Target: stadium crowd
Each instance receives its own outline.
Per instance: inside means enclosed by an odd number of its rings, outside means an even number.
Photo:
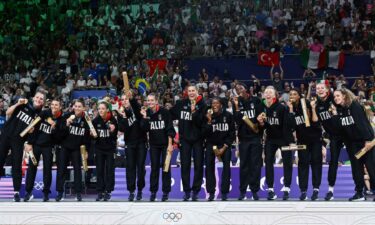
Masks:
[[[331,50],[341,50],[353,54],[367,54],[373,49],[374,23],[373,4],[362,1],[281,1],[277,4],[270,4],[266,1],[215,1],[211,0],[205,1],[128,1],[115,0],[109,1],[54,1],[0,1],[1,16],[0,41],[0,73],[2,85],[1,93],[5,102],[5,107],[15,101],[21,96],[30,96],[39,87],[47,90],[49,99],[61,94],[67,101],[72,90],[76,88],[94,88],[98,86],[122,90],[121,72],[127,70],[130,77],[146,77],[148,69],[145,59],[154,58],[167,58],[169,62],[166,70],[161,72],[160,79],[154,79],[154,92],[160,82],[164,88],[157,91],[164,91],[167,97],[170,93],[181,96],[183,87],[189,82],[182,78],[189,72],[183,64],[183,59],[196,56],[241,56],[252,57],[260,50],[279,51],[283,54],[296,54],[306,47],[313,51],[320,51],[324,48]],[[207,94],[224,95],[230,88],[230,84],[217,88],[220,82],[202,69],[201,79],[195,78],[201,87],[216,87]],[[355,90],[362,91],[363,87],[372,88],[372,80],[355,82]],[[338,76],[335,82],[340,83],[343,78]],[[212,81],[215,85],[208,85],[208,80]]]
[[[183,59],[199,56],[212,57],[255,57],[258,51],[265,50],[282,54],[299,54],[304,48],[317,53],[326,50],[341,50],[348,54],[369,54],[375,59],[374,37],[375,9],[370,1],[327,1],[281,1],[277,3],[267,4],[273,1],[241,0],[179,0],[147,1],[115,0],[101,1],[97,0],[63,1],[29,0],[31,1],[0,1],[0,74],[1,82],[0,114],[5,118],[5,111],[22,97],[31,98],[38,90],[46,93],[46,107],[50,103],[48,99],[59,97],[63,100],[65,110],[71,110],[71,94],[73,90],[104,89],[113,91],[120,95],[123,89],[122,72],[127,71],[134,92],[134,98],[142,105],[143,97],[134,86],[136,78],[147,78],[151,74],[146,59],[165,59],[169,62],[165,68],[148,80],[151,86],[148,91],[157,93],[161,104],[168,109],[172,108],[176,101],[187,97],[186,87],[193,82],[206,104],[210,105],[214,96],[230,100],[236,95],[236,85],[245,83],[251,95],[263,98],[267,84],[271,82],[277,91],[282,103],[289,103],[290,91],[297,86],[292,82],[284,81],[284,72],[281,64],[277,68],[271,67],[269,81],[264,83],[254,73],[248,81],[225,81],[221,78],[207,72],[203,65],[198,77],[193,80],[185,79],[190,70],[184,64]],[[323,74],[332,89],[343,87],[350,88],[360,100],[373,107],[372,91],[375,86],[373,76],[366,77],[362,75],[351,84],[344,75]],[[298,85],[301,94],[309,99],[316,95],[316,81],[319,77],[312,69],[306,69]],[[86,98],[87,111],[95,118],[98,114],[98,98]],[[230,113],[233,109],[232,100],[223,105]],[[109,96],[111,102],[116,103],[118,96]],[[275,161],[282,163],[280,156]]]

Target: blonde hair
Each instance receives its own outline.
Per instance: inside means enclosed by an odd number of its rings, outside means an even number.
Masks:
[[[274,86],[270,85],[268,86],[264,89],[264,91],[265,93],[267,89],[272,90],[273,90],[274,94],[275,92],[275,97],[277,98],[279,94]]]
[[[157,94],[155,93],[152,93],[148,94],[148,97],[153,96],[154,97],[156,102],[159,102],[159,98]]]
[[[263,94],[263,98],[265,93],[267,90],[272,90],[274,92],[274,96],[272,101],[273,102],[269,103],[266,101],[265,100],[265,104],[268,108],[269,107],[273,104],[278,101],[279,95],[278,91],[276,90],[274,86],[267,86],[264,90]]]
[[[276,98],[280,97],[277,95],[279,95],[277,90],[276,90],[274,86],[270,85],[268,86],[264,89],[264,93],[267,89],[273,90],[275,95],[275,99]]]
[[[373,125],[372,121],[374,117],[374,114],[372,110],[371,111],[371,106],[367,105],[365,105],[364,108],[367,118],[370,122],[373,127],[374,127],[374,123]]]
[[[349,107],[353,102],[354,101],[356,101],[356,97],[353,92],[352,93],[349,89],[345,88],[339,88],[335,91],[339,91],[344,97],[344,105],[345,107]]]

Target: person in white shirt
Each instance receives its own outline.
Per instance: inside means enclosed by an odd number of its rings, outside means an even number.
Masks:
[[[71,90],[73,90],[76,83],[77,82],[73,79],[72,74],[68,74],[68,76],[66,80],[66,86]]]
[[[111,73],[111,82],[114,86],[115,84],[116,86],[117,80],[119,77],[119,73],[117,65],[114,61],[110,67]]]
[[[69,96],[69,95],[71,91],[71,90],[68,85],[67,83],[66,85],[61,91],[61,95],[64,97]]]
[[[88,76],[87,85],[89,88],[96,87],[97,85],[97,80],[93,78],[91,74]]]
[[[26,93],[30,93],[30,84],[32,83],[32,79],[30,78],[30,74],[26,74],[22,73],[21,75],[21,79],[20,79],[19,83],[22,84],[23,91]]]
[[[88,52],[86,44],[81,45],[83,46],[79,53],[79,58],[82,63],[85,59],[88,54],[89,56],[89,52]]]
[[[79,80],[77,80],[77,88],[85,88],[86,86],[86,80],[84,80],[82,74],[79,78]]]
[[[32,78],[36,78],[39,72],[39,69],[37,68],[33,68],[30,75]]]
[[[182,78],[182,76],[178,73],[180,72],[178,67],[176,67],[176,70],[174,74],[172,79],[175,81],[176,79],[178,81],[178,85],[181,86]]]
[[[322,19],[321,18],[319,22],[317,22],[316,27],[319,31],[320,36],[324,36],[324,34],[326,23],[326,22]]]
[[[59,59],[60,69],[66,70],[65,69],[68,62],[69,54],[68,49],[67,51],[66,46],[63,46],[62,49],[59,50]]]
[[[220,82],[219,84],[219,79],[216,75],[213,80],[209,85],[209,89],[211,93],[214,92],[220,92],[219,90],[221,86]]]
[[[226,97],[226,93],[228,89],[226,85],[224,84],[222,80],[220,80],[220,82],[221,86],[219,91],[220,91],[219,97],[224,98]]]
[[[206,90],[208,89],[208,87],[207,83],[203,81],[203,78],[199,78],[199,84],[198,82],[196,86],[199,91],[200,88],[204,88],[202,89]]]
[[[19,83],[22,84],[30,85],[30,84],[32,81],[30,75],[25,74],[21,74],[21,78]]]

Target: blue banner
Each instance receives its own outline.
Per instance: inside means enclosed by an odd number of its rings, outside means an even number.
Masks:
[[[111,89],[109,90],[74,90],[72,93],[72,94],[71,98],[74,99],[82,98],[86,98],[91,97],[89,98],[95,97],[99,99],[100,98],[102,98],[108,95],[109,93],[111,96],[115,96],[116,95],[116,91]]]

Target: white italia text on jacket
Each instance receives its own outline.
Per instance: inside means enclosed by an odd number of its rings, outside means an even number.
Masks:
[[[78,136],[84,136],[85,134],[85,128],[82,128],[74,126],[70,126],[69,131],[70,134]]]
[[[218,131],[227,131],[229,130],[229,126],[228,123],[216,123],[218,124],[214,124],[212,125],[213,129],[213,132]]]
[[[164,129],[165,127],[165,122],[163,121],[150,121],[150,130],[157,130]]]
[[[189,112],[185,111],[181,111],[180,118],[182,120],[187,120],[191,121],[192,119],[192,114]]]
[[[341,118],[340,117],[341,123],[342,126],[346,126],[353,125],[355,123],[353,118],[352,116],[349,116]]]
[[[319,115],[319,116],[322,121],[326,120],[331,119],[331,116],[329,112],[327,111],[322,111],[324,112],[320,112]]]
[[[298,126],[305,123],[305,121],[304,116],[296,116],[295,119],[297,127]]]
[[[241,111],[242,114],[247,116],[249,119],[250,117],[250,119],[255,117],[255,109],[253,109],[251,110]]]
[[[16,117],[17,118],[28,125],[32,122],[33,118],[32,120],[32,117],[22,111],[19,111],[19,112]]]
[[[39,130],[45,133],[50,134],[52,133],[52,127],[46,124],[42,123],[40,126],[40,129]]]
[[[267,122],[271,125],[280,125],[279,120],[279,118],[273,117],[267,117]]]
[[[110,137],[110,133],[108,129],[97,129],[99,137],[102,138]]]
[[[129,127],[133,125],[133,124],[136,120],[135,114],[132,115],[132,116],[128,118],[128,123]]]

